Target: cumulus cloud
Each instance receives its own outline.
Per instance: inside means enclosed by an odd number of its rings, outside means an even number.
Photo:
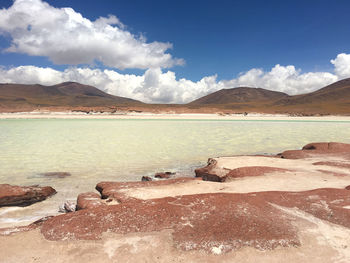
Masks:
[[[350,62],[348,54],[340,54],[330,63],[334,64],[334,73],[326,72],[309,72],[303,73],[292,65],[286,66],[282,66],[278,64],[269,71],[255,68],[241,74],[236,78],[229,80],[217,80],[217,75],[207,76],[196,82],[182,78],[177,80],[175,72],[169,71],[164,72],[159,68],[152,68],[145,71],[143,75],[126,74],[122,74],[114,70],[107,70],[74,67],[61,71],[50,68],[44,68],[33,66],[22,66],[10,68],[0,67],[0,83],[19,83],[52,85],[66,81],[74,81],[85,84],[94,86],[108,93],[119,96],[127,97],[151,103],[186,103],[205,95],[224,88],[233,88],[243,86],[264,88],[271,90],[284,92],[292,95],[310,92],[314,91],[343,78],[350,77]]]
[[[148,69],[143,75],[125,74],[121,74],[113,70],[89,69],[91,68],[69,68],[63,71],[55,70],[51,68],[45,68],[33,66],[21,66],[10,68],[0,68],[0,83],[15,83],[52,85],[67,81],[73,81],[94,86],[108,93],[119,96],[127,97],[151,103],[185,103],[219,89],[224,88],[223,82],[216,82],[216,76],[205,77],[197,82],[184,79],[177,80],[174,72],[168,71],[163,73],[160,68],[152,69]]]
[[[225,82],[225,86],[236,87],[243,86],[254,87],[258,87],[276,91],[280,91],[292,95],[311,92],[323,87],[336,81],[340,78],[336,75],[328,72],[315,72],[301,73],[301,70],[297,70],[293,65],[284,66],[277,64],[268,72],[266,72],[261,69],[253,69],[241,74],[238,78]]]
[[[22,53],[34,56],[44,56],[49,58],[53,63],[74,65],[83,64],[91,64],[98,60],[106,66],[122,69],[129,68],[138,68],[142,69],[155,68],[167,68],[176,65],[182,65],[185,60],[173,58],[167,51],[173,47],[170,43],[156,42],[147,43],[144,37],[138,37],[128,32],[116,16],[102,17],[94,21],[84,18],[81,14],[76,12],[71,8],[56,8],[40,0],[16,0],[10,8],[0,10],[0,33],[11,37],[11,46],[6,49],[7,52],[13,52]]]
[[[335,69],[335,73],[341,78],[345,78],[350,77],[350,54],[340,53],[342,54],[338,54],[336,58],[333,60],[331,60],[331,63],[334,65]]]

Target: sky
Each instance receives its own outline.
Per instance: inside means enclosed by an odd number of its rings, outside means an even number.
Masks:
[[[72,0],[49,1],[33,0],[0,0],[0,83],[16,83],[52,85],[66,81],[74,81],[94,86],[113,95],[128,97],[151,103],[186,103],[217,90],[243,86],[258,87],[287,93],[291,95],[311,92],[339,80],[350,77],[350,25],[348,17],[350,0],[309,0],[305,1],[255,0],[236,1],[230,0],[201,1],[119,0],[112,1]]]

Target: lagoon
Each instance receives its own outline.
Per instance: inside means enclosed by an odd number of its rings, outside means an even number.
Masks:
[[[156,172],[173,171],[185,176],[193,176],[195,167],[205,166],[208,157],[247,154],[277,153],[286,149],[297,149],[309,142],[324,141],[336,141],[350,143],[350,121],[291,121],[287,119],[282,121],[264,120],[202,120],[110,119],[0,119],[0,182],[18,185],[50,185],[58,191],[56,195],[43,202],[27,207],[0,208],[0,227],[27,223],[53,213],[57,213],[58,206],[68,199],[74,201],[79,193],[92,190],[99,181],[139,181],[143,175],[152,175]],[[64,178],[47,178],[40,175],[47,172],[70,172],[71,176]]]

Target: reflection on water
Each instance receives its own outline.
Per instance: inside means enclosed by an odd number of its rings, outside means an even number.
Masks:
[[[36,184],[53,186],[58,192],[56,196],[38,204],[18,209],[0,208],[0,227],[8,224],[13,221],[28,221],[56,211],[59,204],[66,200],[74,200],[79,192],[92,190],[97,183],[103,180],[117,180],[121,181],[140,180],[142,175],[148,175],[161,171],[177,171],[186,175],[193,175],[194,167],[205,165],[207,158],[225,155],[265,153],[276,153],[285,149],[296,148],[313,141],[333,141],[350,142],[350,122],[313,122],[299,121],[295,122],[253,121],[153,120],[102,120],[24,119],[0,120],[0,183],[27,185]],[[38,175],[47,172],[70,172],[71,176],[64,178],[46,178]]]

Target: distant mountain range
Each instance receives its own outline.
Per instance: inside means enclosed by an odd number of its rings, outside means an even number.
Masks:
[[[242,87],[220,90],[195,100],[187,104],[177,105],[171,104],[148,104],[132,99],[110,95],[94,87],[73,82],[67,82],[52,86],[13,84],[0,84],[0,111],[5,112],[25,111],[37,109],[54,110],[83,110],[87,111],[94,110],[104,111],[123,110],[145,111],[156,112],[174,112],[183,113],[187,112],[220,113],[237,113],[250,112],[273,113],[282,113],[304,115],[327,114],[341,114],[350,115],[350,78],[339,81],[313,92],[306,94],[291,96],[284,93],[258,88]]]
[[[334,83],[318,90],[310,93],[292,96],[284,93],[258,88],[241,87],[229,89],[223,89],[200,98],[188,104],[191,107],[195,107],[199,108],[206,107],[211,107],[221,109],[253,112],[278,113],[313,114],[350,114],[350,78],[348,78]]]
[[[110,95],[94,87],[73,82],[65,82],[63,83],[51,86],[35,85],[11,84],[0,84],[0,111],[2,108],[17,110],[30,108],[61,107],[73,108],[78,107],[105,107],[121,105],[142,105],[143,103],[139,101],[127,98]]]

